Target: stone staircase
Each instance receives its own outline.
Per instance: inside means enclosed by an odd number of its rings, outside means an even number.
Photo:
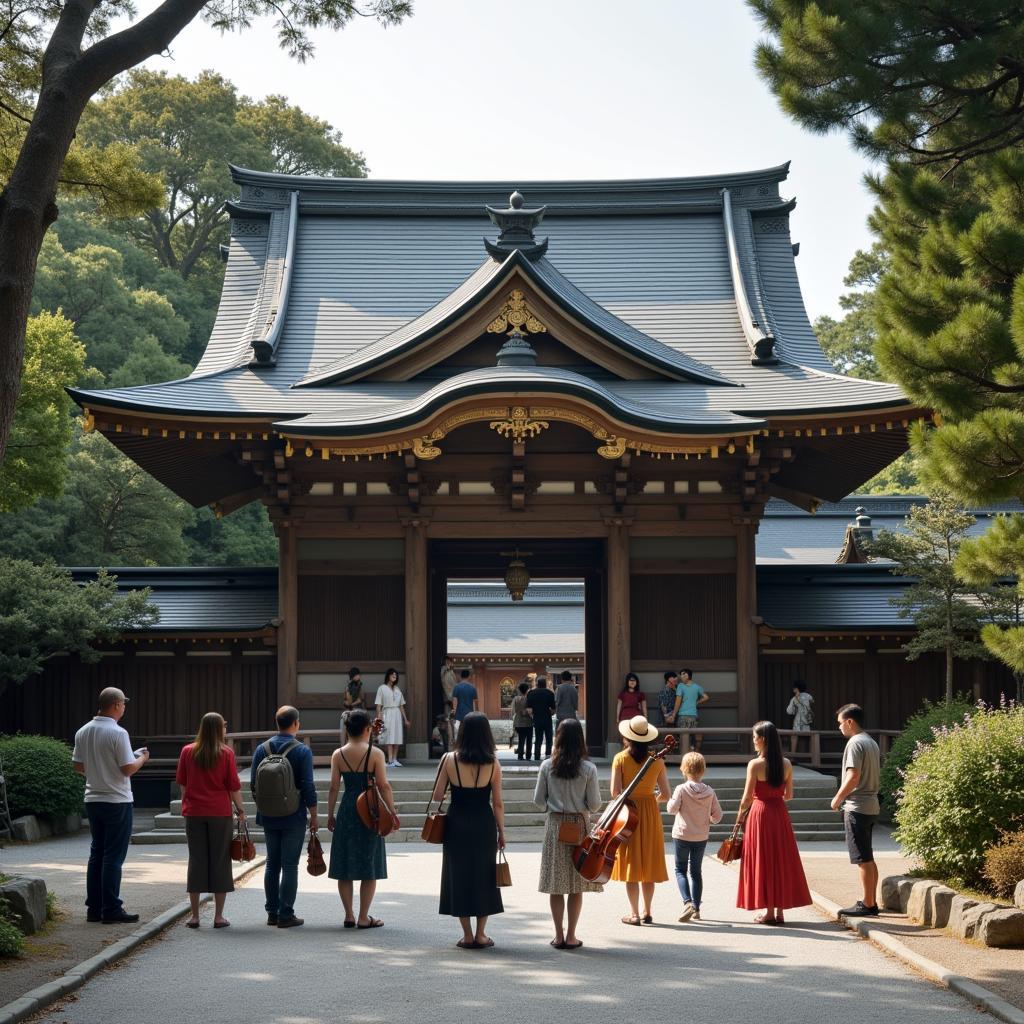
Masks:
[[[837,786],[833,778],[798,768],[794,798],[788,806],[798,842],[843,840],[842,818],[830,809],[829,804]],[[503,777],[506,835],[508,843],[541,842],[544,833],[545,814],[537,809],[532,800],[536,776],[535,770],[506,770]],[[388,837],[388,842],[418,842],[434,773],[413,766],[409,772],[421,777],[402,777],[403,769],[389,773],[403,827]],[[742,770],[722,770],[721,777],[713,767],[705,778],[715,789],[725,813],[722,823],[712,828],[710,843],[716,843],[727,837],[734,821],[743,786]],[[185,843],[185,834],[180,800],[173,800],[167,812],[155,814],[152,826],[133,835],[132,842],[138,844]],[[326,829],[327,780],[318,778],[316,784],[320,804],[321,838],[326,844],[330,835]],[[245,804],[253,840],[260,842],[263,832],[255,823],[255,808],[250,799]],[[599,766],[603,799],[609,800],[607,765]],[[666,838],[670,838],[673,816],[662,814]],[[674,786],[678,781],[678,771],[672,770],[669,778]],[[243,779],[243,792],[248,794],[248,783]]]

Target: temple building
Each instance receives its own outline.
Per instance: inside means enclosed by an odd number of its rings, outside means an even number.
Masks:
[[[307,725],[335,723],[348,667],[398,667],[413,713],[409,756],[426,756],[428,731],[442,699],[437,670],[449,644],[449,583],[575,581],[583,597],[582,684],[588,741],[595,751],[616,743],[615,699],[628,669],[656,678],[665,666],[689,666],[710,682],[713,716],[724,724],[753,723],[760,710],[759,650],[789,636],[788,625],[766,635],[755,570],[755,539],[768,503],[776,498],[806,511],[844,498],[904,451],[910,422],[926,416],[894,386],[837,375],[812,334],[800,293],[788,220],[795,203],[779,195],[787,165],[713,177],[601,182],[446,183],[297,177],[232,168],[241,197],[233,204],[223,295],[208,347],[196,370],[184,380],[133,388],[73,391],[87,423],[186,501],[229,512],[255,500],[266,504],[280,541],[272,647],[273,671],[273,702],[297,704]]]

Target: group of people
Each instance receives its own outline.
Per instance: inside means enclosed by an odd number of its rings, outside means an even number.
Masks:
[[[386,767],[402,767],[397,756],[399,747],[404,743],[404,728],[410,726],[405,695],[398,685],[399,675],[396,669],[388,668],[385,672],[383,682],[378,686],[374,699],[375,715],[384,723],[379,742],[386,750]],[[351,712],[358,709],[365,710],[365,701],[360,668],[352,667],[349,671],[349,682],[342,697],[343,707],[341,722],[341,741],[345,742],[348,734],[347,722]]]
[[[554,690],[549,689],[547,676],[530,672],[524,681],[519,684],[511,705],[512,727],[518,740],[516,747],[517,760],[541,761],[541,748],[543,743],[545,757],[551,757],[554,732],[555,727],[568,720],[577,720],[579,696],[576,684],[571,671],[564,670]]]
[[[702,864],[711,826],[723,818],[715,791],[703,781],[707,762],[698,750],[682,758],[683,781],[671,791],[663,759],[647,764],[659,732],[641,713],[618,724],[625,746],[612,762],[611,793],[615,799],[643,772],[630,797],[637,811],[637,829],[616,854],[611,880],[624,882],[629,911],[621,920],[628,925],[652,924],[655,885],[668,880],[659,803],[667,802],[674,819],[675,874],[683,905],[678,921],[700,920],[703,894]],[[461,926],[460,949],[482,949],[494,944],[486,929],[488,918],[504,911],[495,863],[505,844],[502,774],[488,718],[475,709],[463,716],[451,750],[440,761],[432,799],[442,801],[451,789],[443,841],[439,914],[458,918]],[[786,805],[793,795],[793,770],[774,724],[764,720],[753,727],[754,758],[748,763],[739,814],[745,828],[736,906],[759,911],[755,923],[784,925],[786,910],[812,903]],[[128,923],[139,918],[124,909],[118,889],[133,819],[130,777],[149,760],[146,749],[133,751],[126,732],[119,724],[129,699],[115,687],[101,691],[97,716],[76,734],[73,763],[86,778],[86,808],[93,836],[87,875],[87,920]],[[267,925],[290,929],[304,923],[295,913],[299,859],[307,832],[316,833],[319,823],[311,750],[295,738],[301,727],[298,709],[286,705],[276,712],[277,733],[255,748],[249,778],[266,844],[264,890]],[[181,750],[176,776],[181,789],[189,858],[186,887],[191,901],[190,928],[198,928],[201,894],[214,894],[214,929],[230,927],[224,912],[226,895],[233,890],[230,852],[233,818],[245,823],[241,784],[223,716],[211,711],[202,718],[195,740]],[[328,876],[337,881],[345,928],[379,928],[384,922],[370,913],[378,881],[387,877],[385,839],[362,825],[356,801],[372,779],[395,827],[400,826],[383,751],[371,742],[371,715],[357,706],[346,716],[347,741],[332,754],[326,828],[333,833]],[[581,722],[573,716],[559,721],[550,756],[540,765],[533,801],[548,813],[537,890],[549,895],[556,949],[578,949],[582,894],[603,889],[577,872],[562,825],[579,821],[585,834],[601,804],[597,768],[589,759]],[[862,708],[850,703],[837,711],[837,724],[846,741],[841,779],[831,807],[843,810],[850,860],[859,866],[863,896],[845,915],[878,915],[872,832],[878,813],[879,750],[864,730]]]

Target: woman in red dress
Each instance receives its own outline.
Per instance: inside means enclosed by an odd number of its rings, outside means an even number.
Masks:
[[[780,737],[772,722],[760,721],[753,728],[753,743],[758,756],[748,763],[745,787],[739,810],[740,815],[746,815],[740,871],[737,907],[750,910],[765,908],[763,912],[754,918],[755,923],[771,925],[785,924],[783,910],[812,904],[790,818],[785,803],[793,797],[792,764],[783,755]]]
[[[638,676],[632,672],[628,672],[625,678],[623,688],[618,696],[617,707],[617,722],[629,721],[639,715],[647,718],[647,711],[646,696],[640,688],[640,682]]]

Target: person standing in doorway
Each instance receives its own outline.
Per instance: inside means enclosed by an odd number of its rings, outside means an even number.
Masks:
[[[458,681],[458,677],[454,665],[454,660],[451,654],[446,654],[444,658],[440,672],[440,678],[444,705],[443,710],[449,721],[449,735],[454,738],[455,728],[454,691]]]
[[[298,884],[298,864],[307,827],[307,808],[309,827],[313,832],[318,829],[317,798],[313,774],[313,759],[311,749],[296,739],[300,726],[299,711],[293,706],[282,706],[276,713],[277,734],[255,748],[251,766],[250,785],[257,808],[257,821],[264,829],[267,852],[264,876],[265,902],[268,926],[287,928],[301,926],[305,921],[294,914],[294,905]]]
[[[404,742],[403,722],[405,727],[411,726],[407,713],[405,696],[398,686],[398,672],[393,668],[388,668],[385,673],[384,683],[378,688],[375,698],[376,715],[383,720],[384,725],[379,741],[387,750],[387,767],[402,767],[397,758],[398,749]]]
[[[658,697],[659,708],[661,712],[663,725],[672,726],[675,720],[676,692],[678,681],[678,673],[674,670],[667,670],[664,674],[664,686]]]
[[[133,923],[139,921],[139,914],[125,912],[120,895],[122,869],[131,836],[133,819],[133,799],[130,778],[146,764],[150,756],[146,748],[133,752],[127,731],[118,724],[125,713],[128,699],[120,689],[107,686],[99,695],[97,715],[76,732],[72,757],[74,770],[86,778],[85,804],[91,835],[91,844],[87,870],[87,920],[91,922],[114,923]]]
[[[807,683],[801,679],[796,679],[793,684],[792,697],[786,709],[787,715],[793,716],[792,733],[790,737],[791,753],[797,752],[799,737],[795,734],[801,732],[810,733],[813,722],[813,696],[807,692]]]
[[[623,688],[618,695],[616,711],[617,722],[629,721],[638,715],[647,718],[647,707],[646,696],[640,688],[640,681],[636,673],[630,671],[625,677]]]
[[[530,760],[532,737],[533,719],[527,708],[527,699],[530,689],[528,683],[524,681],[518,685],[518,691],[512,702],[512,726],[518,736],[517,753],[517,760]]]
[[[577,718],[579,696],[572,674],[569,670],[564,670],[561,674],[561,680],[554,693],[556,722],[560,723],[565,720]]]
[[[456,726],[456,733],[462,722],[468,714],[479,710],[479,700],[478,691],[471,681],[471,674],[469,669],[461,669],[460,678],[453,691],[453,707]]]
[[[341,718],[340,739],[343,746],[347,741],[346,720],[350,712],[358,708],[363,708],[363,687],[360,669],[354,666],[349,669],[349,682],[343,695],[343,708]]]
[[[553,738],[552,717],[555,710],[555,696],[547,687],[547,677],[538,674],[535,687],[527,694],[527,709],[532,718],[534,738],[534,760],[541,761],[541,743],[543,738],[546,758],[551,756]]]
[[[880,753],[877,743],[863,731],[864,710],[856,704],[846,704],[837,711],[838,728],[846,740],[842,764],[843,773],[841,786],[831,802],[832,810],[843,809],[846,840],[850,861],[858,866],[863,896],[851,907],[841,910],[841,914],[850,917],[879,916],[876,895],[879,871],[873,857],[872,832],[880,810],[878,796],[880,772]]]
[[[699,706],[709,701],[709,695],[693,680],[692,669],[682,669],[680,675],[680,681],[676,689],[676,701],[673,713],[673,718],[676,726],[681,728],[696,729],[698,725]],[[703,736],[694,732],[691,736],[692,749],[700,752]]]

